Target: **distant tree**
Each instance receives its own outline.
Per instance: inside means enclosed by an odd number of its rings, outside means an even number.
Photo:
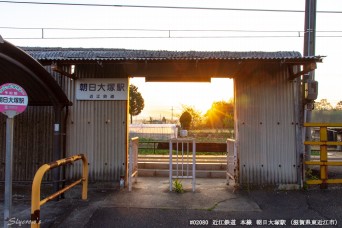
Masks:
[[[181,124],[182,129],[187,130],[191,129],[190,128],[191,123],[192,119],[192,118],[191,114],[187,111],[186,111],[182,113],[179,120]]]
[[[338,110],[342,110],[342,101],[339,101],[336,106],[335,109]]]
[[[182,113],[187,112],[189,112],[192,118],[191,125],[191,129],[195,129],[200,127],[202,123],[203,119],[203,117],[201,111],[195,109],[195,107],[187,105],[182,105]]]
[[[207,112],[205,115],[206,119],[206,125],[211,128],[233,128],[234,126],[234,109],[233,100],[231,100],[227,102],[225,101],[219,101],[213,102],[212,106],[211,107]]]
[[[315,102],[315,109],[318,110],[332,110],[333,108],[333,106],[329,103],[327,99],[321,99],[321,101],[317,102]]]
[[[138,90],[138,89],[139,88],[134,85],[130,85],[129,90],[129,107],[130,121],[132,125],[133,118],[132,117],[140,114],[141,112],[144,108],[144,100],[141,94]]]

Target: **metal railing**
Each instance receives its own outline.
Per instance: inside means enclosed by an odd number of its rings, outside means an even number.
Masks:
[[[320,179],[316,180],[312,179],[310,180],[306,180],[306,183],[310,185],[317,184],[321,184],[321,188],[326,188],[327,184],[335,184],[342,183],[342,179],[328,179],[328,166],[342,166],[342,161],[328,161],[328,146],[337,146],[342,145],[342,142],[328,141],[328,128],[338,127],[342,127],[342,123],[304,123],[304,127],[320,127],[320,141],[305,141],[304,144],[307,145],[313,145],[320,146],[320,161],[305,161],[305,165],[320,165]]]
[[[31,227],[40,227],[40,206],[41,206],[62,194],[73,187],[82,182],[82,199],[85,200],[87,199],[88,183],[88,163],[87,158],[82,154],[78,154],[80,155],[76,155],[63,159],[61,159],[51,163],[42,165],[38,170],[35,175],[33,181],[32,187],[31,212]],[[74,182],[68,186],[49,196],[44,199],[40,200],[41,186],[42,179],[45,173],[50,170],[58,167],[64,165],[72,163],[78,160],[82,160],[83,165],[83,169],[82,178]]]
[[[129,187],[129,191],[132,191],[132,180],[134,176],[135,178],[135,183],[137,182],[138,172],[138,154],[139,142],[139,138],[137,137],[133,137],[135,138],[131,138],[129,144],[129,172],[128,179]]]
[[[192,179],[192,191],[195,192],[196,178],[196,143],[195,139],[189,138],[173,138],[175,139],[170,139],[169,144],[169,177],[170,191],[172,191],[173,182],[172,179],[179,179],[177,178],[186,179]],[[173,160],[175,160],[175,172],[175,176],[173,172]],[[192,154],[190,154],[190,142],[192,145]],[[173,147],[174,142],[176,144],[176,148]],[[175,153],[173,153],[174,148],[175,149]]]

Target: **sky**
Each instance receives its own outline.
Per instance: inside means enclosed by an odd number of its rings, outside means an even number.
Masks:
[[[17,46],[59,47],[112,48],[184,51],[293,51],[303,52],[304,12],[299,12],[305,10],[305,0],[289,0],[285,1],[263,0],[200,0],[184,0],[160,1],[150,0],[100,0],[96,1],[84,0],[58,0],[52,1],[40,0],[47,3],[56,2],[111,5],[118,6],[73,6],[5,3],[0,1],[0,36]],[[170,119],[172,115],[180,112],[183,104],[193,106],[204,114],[213,101],[228,100],[233,97],[233,88],[231,79],[212,79],[212,83],[145,83],[143,78],[132,78],[131,83],[137,85],[145,100],[145,110],[137,117],[142,119],[152,117],[156,119],[164,117]],[[339,69],[342,37],[342,0],[317,0],[316,31],[316,55],[325,56],[323,63],[319,63],[315,75],[319,85],[319,91],[318,100],[326,98],[334,105],[342,99],[341,91],[342,77]],[[288,10],[292,12],[259,11],[247,9]],[[189,7],[187,8],[161,8],[156,6]]]

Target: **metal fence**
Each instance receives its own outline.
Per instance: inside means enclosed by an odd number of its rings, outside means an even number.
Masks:
[[[129,135],[131,138],[136,137],[149,139],[160,140],[168,140],[173,138],[177,138],[178,129],[176,125],[174,124],[131,124],[129,127]]]
[[[195,139],[189,138],[180,138],[176,139],[171,139],[169,142],[169,177],[170,191],[172,191],[173,179],[192,179],[192,191],[195,192],[196,178],[196,144]],[[175,169],[173,171],[173,161],[175,165]],[[172,147],[175,143],[175,148]],[[192,144],[192,150],[190,147]]]

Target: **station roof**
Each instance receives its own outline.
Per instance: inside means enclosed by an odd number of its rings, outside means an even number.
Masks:
[[[52,76],[45,69],[42,65],[21,49],[4,40],[0,37],[0,85],[7,83],[14,83],[23,87],[28,95],[29,101],[29,105],[40,105],[45,106],[60,105],[64,106],[70,103],[67,97],[61,88]]]
[[[281,61],[279,60],[290,62],[320,62],[322,58],[321,56],[316,56],[302,57],[301,53],[293,51],[288,52],[284,51],[274,52],[240,52],[218,51],[183,51],[141,50],[119,49],[95,48],[55,48],[33,47],[23,47],[24,50],[37,60],[41,62],[57,61],[61,62],[76,63],[80,61],[144,61],[148,60],[153,61],[187,60],[185,61],[198,60],[207,60],[254,61]]]
[[[61,65],[96,64],[102,67],[110,65],[115,68],[116,77],[145,77],[146,81],[173,82],[206,82],[210,81],[212,77],[233,78],[249,72],[263,64],[285,64],[289,67],[296,66],[301,66],[312,69],[316,68],[316,62],[322,62],[322,56],[314,56],[302,57],[301,53],[293,51],[287,52],[283,51],[275,52],[246,52],[212,51],[168,51],[116,49],[100,48],[70,48],[22,47],[27,53],[44,65]],[[301,75],[292,73],[291,77],[294,78]]]

